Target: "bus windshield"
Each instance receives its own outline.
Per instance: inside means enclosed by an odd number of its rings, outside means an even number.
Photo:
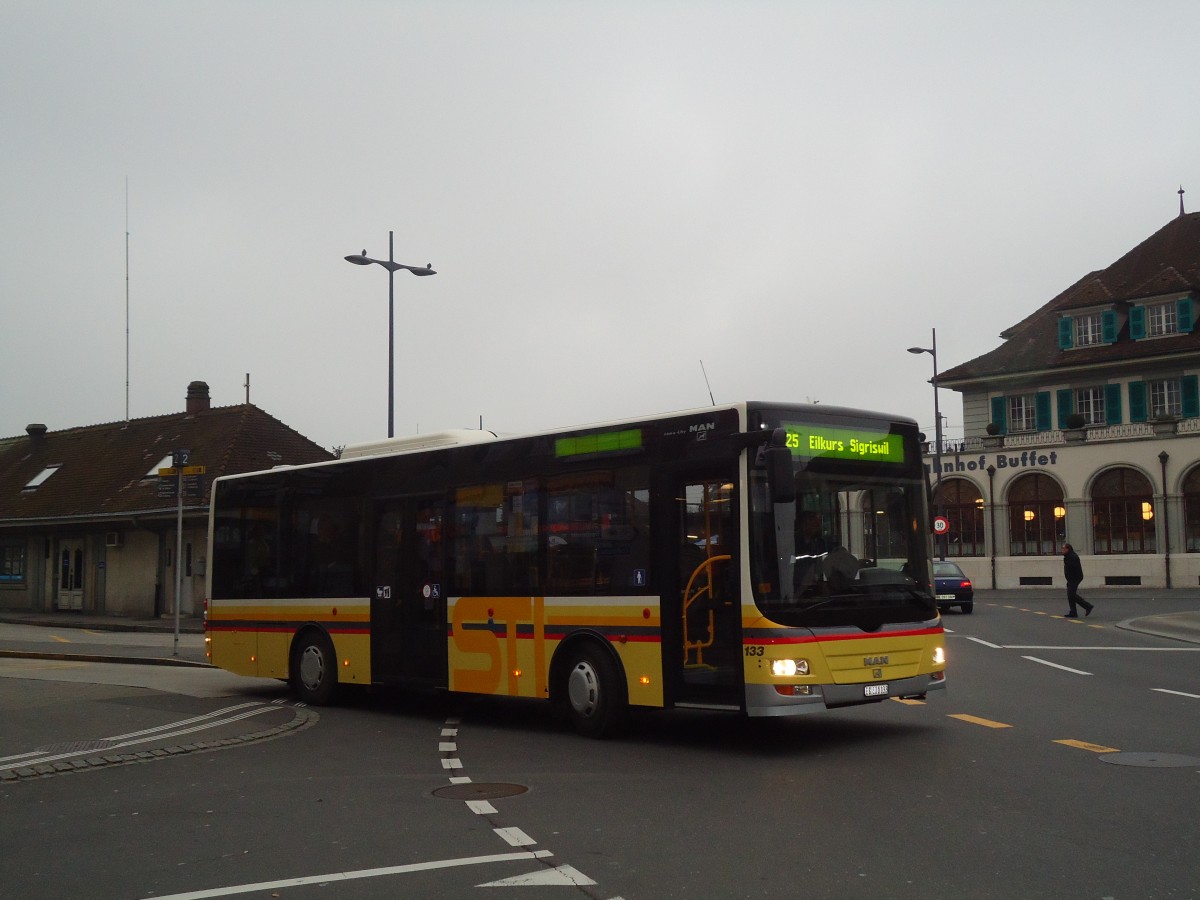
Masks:
[[[927,620],[936,617],[936,605],[930,593],[930,539],[921,524],[925,521],[924,481],[890,475],[871,465],[856,473],[851,466],[808,466],[796,461],[796,496],[794,502],[772,502],[764,473],[751,473],[751,561],[755,603],[766,618],[791,627],[814,627],[852,624],[869,631],[889,623]]]

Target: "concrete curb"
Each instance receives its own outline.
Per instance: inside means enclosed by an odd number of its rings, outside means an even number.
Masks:
[[[35,659],[69,661],[127,664],[204,668],[215,668],[209,663],[174,657],[144,657],[34,651],[6,650],[0,649],[0,658]]]
[[[88,771],[103,767],[145,762],[197,752],[213,751],[275,738],[309,727],[319,721],[319,715],[308,707],[293,707],[295,715],[292,721],[261,731],[218,740],[198,742],[130,753],[94,755],[80,758],[39,764],[0,772],[0,784],[7,784],[62,774]]]

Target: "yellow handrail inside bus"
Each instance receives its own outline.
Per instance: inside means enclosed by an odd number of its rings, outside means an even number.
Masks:
[[[726,554],[709,557],[694,569],[685,587],[682,618],[683,636],[683,662],[687,666],[690,650],[697,650],[695,666],[703,665],[703,651],[715,642],[714,612],[711,607],[708,612],[708,639],[703,641],[693,641],[688,638],[688,612],[691,605],[706,594],[711,600],[715,598],[712,568],[715,563],[731,560],[733,556]],[[705,583],[697,587],[693,594],[693,585],[702,572],[706,575]]]

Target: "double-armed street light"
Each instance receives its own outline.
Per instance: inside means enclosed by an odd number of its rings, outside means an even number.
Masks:
[[[394,260],[393,245],[393,232],[389,230],[389,259],[383,260],[367,257],[365,248],[361,254],[348,255],[344,258],[353,264],[362,266],[377,264],[387,269],[389,273],[388,378],[388,438],[394,437],[394,273],[401,269],[407,270],[418,276],[425,276],[437,274],[428,263],[425,267],[405,265]]]
[[[932,344],[930,348],[914,347],[907,348],[908,352],[915,354],[929,353],[933,361],[933,377],[931,381],[934,394],[935,430],[935,445],[934,449],[935,465],[935,491],[938,512],[941,513],[943,503],[941,493],[942,467],[941,459],[942,455],[942,425],[939,404],[938,389],[939,391],[936,343],[936,328],[932,328]],[[939,554],[941,559],[945,560],[945,535],[941,535],[938,540]]]

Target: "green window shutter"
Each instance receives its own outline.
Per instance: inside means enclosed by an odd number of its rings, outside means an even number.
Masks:
[[[1102,312],[1102,341],[1108,344],[1115,343],[1117,339],[1117,322],[1115,310],[1107,310]]]
[[[1006,413],[1007,406],[1005,397],[1004,396],[991,398],[991,421],[999,427],[999,434],[1006,434],[1007,430]]]
[[[1063,317],[1058,320],[1058,344],[1060,350],[1070,349],[1073,345],[1073,318],[1069,317]]]
[[[1181,413],[1184,418],[1195,418],[1200,417],[1200,378],[1196,375],[1189,375],[1181,378]]]
[[[1190,298],[1183,298],[1177,301],[1177,325],[1179,333],[1190,333],[1193,329],[1194,325],[1193,306]]]
[[[1105,386],[1105,409],[1106,423],[1110,425],[1122,424],[1121,384],[1109,384]]]
[[[1050,394],[1047,390],[1046,392],[1038,392],[1035,397],[1035,405],[1036,427],[1038,431],[1048,431],[1052,427],[1051,418],[1051,411]]]
[[[1057,391],[1057,415],[1059,428],[1067,428],[1066,421],[1073,411],[1073,391],[1069,389],[1061,389]]]
[[[1130,328],[1130,334],[1132,339],[1137,340],[1145,338],[1146,334],[1145,327],[1145,308],[1141,306],[1132,306],[1129,314]]]
[[[1145,422],[1147,418],[1147,387],[1145,382],[1130,382],[1129,387],[1129,422]]]

